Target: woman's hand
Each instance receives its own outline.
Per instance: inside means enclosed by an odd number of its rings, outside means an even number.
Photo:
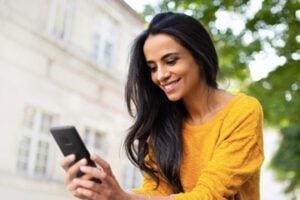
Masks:
[[[81,199],[88,200],[150,200],[174,200],[174,197],[170,196],[155,196],[134,194],[134,193],[129,191],[125,192],[120,186],[113,174],[109,164],[98,156],[92,156],[91,159],[97,164],[98,168],[87,166],[87,160],[83,159],[74,164],[73,163],[75,159],[75,155],[70,155],[61,159],[61,167],[65,170],[66,174],[65,182],[67,186],[69,191],[75,196]],[[85,174],[80,177],[76,176],[79,170]],[[101,183],[97,183],[91,180],[93,178],[101,180]]]
[[[65,170],[67,175],[65,181],[67,185],[70,192],[75,196],[81,199],[96,200],[128,200],[131,195],[122,190],[118,182],[114,176],[110,167],[109,164],[98,156],[92,156],[91,158],[98,166],[97,168],[88,166],[86,165],[86,161],[85,159],[78,162],[68,168],[68,166],[73,162],[75,158],[71,156],[67,156],[62,160],[61,165]],[[85,175],[81,177],[76,177],[78,170],[81,170]],[[91,180],[91,178],[95,178],[101,180],[101,183],[97,183]]]
[[[74,183],[73,179],[77,178],[77,174],[80,170],[81,165],[82,166],[86,166],[87,164],[87,160],[85,159],[83,159],[74,164],[73,164],[75,160],[75,155],[73,154],[63,158],[60,163],[61,166],[64,170],[66,172],[65,183],[66,184],[69,191],[75,196],[79,198],[81,198],[83,197],[76,193],[78,192],[77,191],[78,185]],[[86,175],[81,176],[80,179],[84,180],[88,180],[92,178],[90,175],[84,174]]]

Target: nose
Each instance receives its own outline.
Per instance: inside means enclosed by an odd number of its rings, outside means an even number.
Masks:
[[[168,69],[164,66],[159,66],[157,69],[157,79],[158,81],[164,83],[162,82],[166,82],[166,80],[170,77],[170,73]]]

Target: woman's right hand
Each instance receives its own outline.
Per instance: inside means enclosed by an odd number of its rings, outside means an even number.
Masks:
[[[80,167],[82,166],[86,166],[87,164],[87,160],[85,159],[83,159],[75,163],[74,164],[75,158],[75,157],[74,153],[63,158],[60,162],[61,167],[63,168],[66,173],[65,182],[69,191],[75,196],[79,198],[82,198],[80,194],[79,196],[76,191],[76,190],[78,187],[78,186],[73,180],[76,178],[78,178],[80,177],[77,177],[77,173],[80,171]],[[88,175],[83,175],[82,177],[81,175],[80,179],[87,180],[91,179],[92,177]]]

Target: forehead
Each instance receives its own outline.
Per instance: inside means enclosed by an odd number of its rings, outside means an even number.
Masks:
[[[154,35],[150,35],[146,40],[143,48],[144,54],[147,60],[150,59],[156,59],[167,53],[173,52],[182,53],[185,51],[185,48],[173,37],[169,35],[165,34],[158,34]]]

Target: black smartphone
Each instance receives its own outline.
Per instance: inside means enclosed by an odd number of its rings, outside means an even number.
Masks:
[[[96,167],[96,165],[90,158],[90,154],[80,136],[78,132],[74,126],[56,126],[50,128],[50,131],[55,140],[58,145],[64,156],[69,156],[67,155],[74,154],[75,156],[75,160],[73,164],[84,158],[87,160],[87,165],[89,166]],[[85,174],[80,171],[77,173],[77,177],[79,177]],[[100,183],[102,182],[98,179],[93,179],[95,178],[91,179],[96,182]]]

